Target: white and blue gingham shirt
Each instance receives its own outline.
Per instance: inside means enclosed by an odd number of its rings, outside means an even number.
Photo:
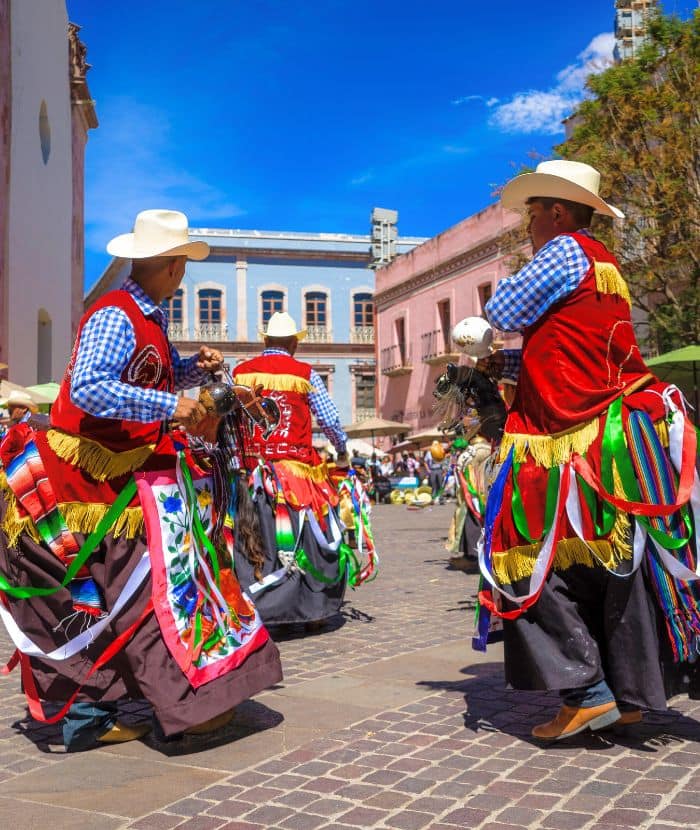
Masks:
[[[121,377],[137,345],[133,327],[126,313],[116,306],[106,306],[93,314],[83,328],[71,380],[71,401],[82,410],[94,416],[147,423],[171,419],[177,405],[178,396],[169,392],[143,388],[122,382]],[[170,349],[176,390],[190,388],[207,382],[207,375],[196,366],[198,355],[183,359],[171,344]],[[130,277],[120,286],[130,293],[144,315],[155,320],[167,335],[167,320],[164,311]]]
[[[347,437],[342,427],[337,408],[330,397],[322,380],[318,373],[312,369],[309,380],[315,390],[308,395],[309,406],[320,428],[332,444],[338,454],[345,453]],[[289,356],[289,352],[278,348],[267,348],[262,351],[262,356],[275,355]]]
[[[502,331],[520,332],[537,321],[552,305],[575,290],[579,286],[590,266],[588,258],[579,244],[570,235],[559,235],[544,245],[531,260],[516,274],[499,281],[493,296],[487,303],[484,310],[491,325]],[[586,230],[578,231],[590,236]]]
[[[499,281],[494,295],[487,303],[484,310],[491,325],[502,331],[520,332],[537,321],[551,306],[571,293],[580,285],[590,266],[589,260],[580,245],[570,235],[559,235],[548,242],[540,249],[530,262],[514,275]],[[521,355],[520,350],[505,350],[505,363],[502,376],[517,381],[520,369]],[[583,229],[577,232],[591,236],[589,232]]]

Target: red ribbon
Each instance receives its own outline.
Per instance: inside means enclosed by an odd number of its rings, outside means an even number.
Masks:
[[[686,422],[684,427],[680,477],[676,501],[670,504],[650,504],[639,502],[627,501],[607,492],[585,458],[577,454],[573,455],[571,462],[577,474],[605,500],[622,510],[635,515],[648,516],[667,516],[673,514],[689,501],[694,480],[696,459],[697,443],[695,430]]]
[[[121,650],[147,617],[153,610],[153,603],[150,599],[143,611],[137,620],[111,643],[96,660],[81,683],[68,701],[58,713],[50,717],[45,714],[38,694],[31,667],[30,658],[26,655],[16,651],[10,661],[2,672],[8,674],[19,662],[21,666],[21,678],[30,714],[34,719],[43,723],[52,724],[56,723],[65,717],[87,680]]]

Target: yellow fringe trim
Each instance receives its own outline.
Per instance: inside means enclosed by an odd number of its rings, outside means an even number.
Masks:
[[[8,484],[6,476],[0,477],[0,489],[6,501],[7,507],[1,529],[7,537],[8,547],[15,547],[20,536],[24,533],[28,534],[36,544],[41,544],[41,537],[31,516],[20,517],[15,496]],[[96,528],[112,505],[106,504],[84,504],[80,502],[62,502],[57,506],[70,533],[81,533],[86,536]],[[140,507],[128,507],[107,531],[115,536],[124,536],[129,540],[144,533],[143,512]]]
[[[86,472],[94,479],[101,482],[124,475],[140,468],[152,453],[156,444],[149,444],[121,452],[112,452],[97,442],[87,438],[68,434],[51,428],[47,434],[48,445],[62,459]]]
[[[528,455],[539,465],[546,468],[550,468],[569,461],[573,453],[584,454],[597,437],[599,430],[599,419],[595,418],[580,426],[551,435],[535,435],[515,433],[505,433],[501,442],[499,460],[504,462],[512,446],[515,448],[515,460],[519,462],[525,461]]]
[[[609,568],[614,568],[624,559],[631,559],[631,550],[627,557],[624,550],[618,550],[610,541],[598,540],[585,543],[577,537],[559,540],[557,547],[553,567],[554,571],[563,571],[577,564],[592,567],[600,563]],[[505,585],[532,576],[535,560],[541,548],[541,543],[530,545],[517,546],[507,551],[493,554],[493,570],[500,584]]]
[[[65,502],[58,505],[60,511],[63,516],[68,529],[72,532],[86,535],[94,531],[99,523],[109,510],[111,505],[100,503],[87,504],[78,502]],[[125,536],[128,540],[142,534],[144,530],[142,507],[127,507],[107,531],[115,536]]]
[[[0,529],[5,533],[9,547],[14,548],[21,533],[27,533],[35,543],[40,543],[41,539],[32,519],[28,516],[20,518],[16,498],[8,483],[5,472],[0,472],[0,490],[6,502],[6,512]]]
[[[304,394],[310,393],[316,391],[314,386],[306,379],[294,375],[284,374],[260,373],[247,373],[243,374],[234,375],[234,379],[237,384],[245,385],[254,388],[261,383],[265,390],[282,391],[289,391]]]
[[[616,266],[612,263],[594,261],[594,267],[596,283],[596,288],[599,293],[612,294],[620,296],[631,308],[631,298],[628,286]]]
[[[326,464],[321,464],[317,466],[309,465],[305,463],[292,460],[285,459],[283,460],[275,461],[273,465],[280,465],[287,471],[295,476],[319,483],[327,481],[328,475]]]
[[[6,502],[6,513],[0,529],[6,534],[9,547],[15,547],[21,534],[28,534],[34,542],[40,544],[42,540],[32,518],[28,516],[20,517],[15,496],[7,482],[6,476],[3,472],[0,476],[0,490]],[[94,531],[111,506],[106,504],[87,504],[76,502],[58,503],[58,508],[69,531],[86,535]],[[115,536],[125,536],[128,540],[144,533],[143,513],[141,507],[127,507],[107,531]]]

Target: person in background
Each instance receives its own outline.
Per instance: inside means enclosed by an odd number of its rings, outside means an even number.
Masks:
[[[264,563],[250,561],[245,546],[236,545],[236,571],[245,589],[256,592],[263,578],[278,573],[277,582],[268,581],[257,596],[256,605],[265,623],[279,625],[304,623],[309,630],[321,627],[340,610],[346,586],[346,576],[333,535],[339,530],[338,493],[312,443],[312,414],[337,453],[336,468],[348,468],[346,437],[337,410],[320,377],[310,364],[296,359],[295,354],[307,331],[298,329],[294,320],[287,312],[276,312],[271,317],[264,333],[264,347],[261,354],[236,366],[233,373],[234,381],[258,390],[261,396],[275,401],[280,414],[279,425],[268,435],[256,426],[253,433],[244,435],[243,460],[249,475],[248,484],[253,501],[265,550]],[[295,565],[295,555],[301,548],[310,564],[302,569]]]

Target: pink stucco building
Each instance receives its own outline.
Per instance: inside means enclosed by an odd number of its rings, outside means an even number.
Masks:
[[[466,362],[467,358],[457,352],[450,339],[451,328],[459,320],[468,316],[481,314],[499,279],[509,274],[509,260],[513,254],[512,232],[522,220],[518,214],[504,210],[499,203],[488,207],[392,261],[389,265],[377,270],[375,291],[377,352],[379,369],[378,402],[381,417],[410,423],[414,432],[427,430],[435,425],[433,390],[435,380],[447,362]],[[507,345],[517,346],[520,339],[511,335],[505,338]]]

